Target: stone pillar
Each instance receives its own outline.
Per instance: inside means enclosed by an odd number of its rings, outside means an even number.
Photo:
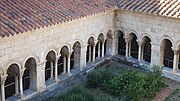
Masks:
[[[93,62],[95,62],[95,46],[97,45],[93,45]]]
[[[80,70],[83,70],[84,67],[86,67],[86,54],[87,46],[83,46],[81,47],[80,60]]]
[[[112,47],[110,56],[111,55],[117,55],[115,54],[119,51],[115,51],[119,49],[117,48],[116,44],[117,38],[116,40],[115,35],[112,40],[112,44],[111,48]]]
[[[173,73],[175,73],[178,69],[179,56],[178,50],[177,49],[175,50],[174,48],[174,54],[173,67]]]
[[[57,55],[59,56],[56,56],[55,65],[55,74],[54,77],[55,75],[54,79],[55,77],[55,82],[58,82],[59,81],[58,76],[58,61],[61,55]]]
[[[91,45],[89,45],[89,63],[91,63],[91,53],[92,55],[91,50]]]
[[[63,58],[63,74],[66,74],[66,65],[67,61],[66,63],[67,58],[66,60],[66,55],[64,55]]]
[[[24,68],[20,70],[19,79],[19,97],[22,98],[24,97],[23,90],[23,85],[22,78],[24,74],[24,72],[26,68]]]
[[[164,51],[165,47],[163,46],[164,47],[160,47],[160,59],[159,64],[160,66],[164,66]]]
[[[33,85],[36,91],[40,91],[44,89],[46,87],[45,80],[45,68],[47,60],[45,60],[39,63],[37,63],[36,72],[36,77],[34,79],[35,84]]]
[[[159,64],[160,60],[160,45],[156,44],[153,44],[151,41],[151,61],[150,66],[153,67],[155,65],[159,65],[160,67],[160,62]]]
[[[18,80],[18,76],[15,76],[15,95],[18,95],[19,93],[19,85]]]
[[[138,46],[139,44],[139,48],[138,51],[139,49],[138,56],[138,61],[140,62],[142,59],[142,52],[143,54],[142,50],[142,46],[139,42]]]
[[[143,58],[144,56],[144,43],[141,48],[141,61],[145,59]]]
[[[54,78],[53,75],[53,70],[54,66],[53,65],[53,61],[51,61],[50,64],[51,75],[50,79],[52,80]]]
[[[131,57],[131,42],[129,42],[129,47],[128,56]]]
[[[98,58],[100,58],[100,52],[101,54],[100,49],[100,40],[98,43]]]
[[[67,74],[70,75],[70,60],[72,52],[69,52],[68,56],[67,59],[68,57],[67,63],[68,61],[67,67],[68,65],[67,70]]]
[[[1,101],[5,101],[5,93],[4,86],[7,76],[8,75],[4,75],[2,76],[1,74]]]
[[[102,54],[101,55],[103,59],[104,55],[105,50],[104,52],[105,41],[103,41],[102,44]]]
[[[131,40],[133,40],[127,37],[124,37],[126,44],[126,58],[129,58],[129,53],[130,51],[129,46],[131,46],[130,43]]]

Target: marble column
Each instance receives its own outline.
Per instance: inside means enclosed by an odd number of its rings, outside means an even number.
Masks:
[[[100,50],[100,45],[101,47],[100,42],[99,40],[98,42],[98,58],[100,58],[100,52],[101,54]]]
[[[53,65],[53,61],[50,62],[50,69],[51,73],[50,77],[51,75],[50,79],[52,80],[54,78],[53,75],[53,70],[54,66]]]
[[[67,67],[68,65],[67,70],[67,74],[70,75],[70,60],[72,52],[69,52],[68,56],[67,59],[68,57],[67,63],[68,61]]]
[[[58,76],[58,61],[61,55],[57,55],[59,56],[56,56],[55,65],[55,72],[54,79],[55,77],[55,82],[58,82],[59,81]]]
[[[178,68],[179,59],[179,55],[178,50],[174,50],[174,54],[173,67],[173,71],[174,73],[177,72]]]
[[[66,65],[67,61],[66,63],[67,58],[66,60],[66,55],[64,55],[63,58],[63,74],[66,74]]]
[[[138,46],[139,44],[139,48],[138,51],[139,49],[138,56],[138,61],[141,62],[142,58],[142,52],[143,54],[142,50],[142,46],[139,42]]]
[[[15,95],[18,95],[19,93],[19,85],[18,80],[18,76],[15,76]]]
[[[4,86],[7,76],[8,75],[4,75],[2,76],[1,74],[1,101],[5,101],[5,90]]]
[[[102,44],[102,54],[101,55],[103,59],[104,55],[105,50],[104,52],[105,41],[103,41]]]
[[[24,74],[24,72],[26,68],[24,68],[20,70],[19,79],[19,97],[22,98],[24,97],[23,90],[23,85],[22,78]]]
[[[93,62],[95,62],[95,45],[93,45]]]
[[[92,55],[91,50],[91,45],[89,45],[89,61],[87,62],[91,63],[91,53]]]

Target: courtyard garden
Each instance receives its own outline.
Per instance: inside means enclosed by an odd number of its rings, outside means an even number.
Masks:
[[[165,101],[180,101],[180,88],[176,87],[177,88],[172,91],[173,90],[166,91],[166,89],[169,89],[169,86],[165,78],[161,76],[161,73],[160,68],[155,66],[151,71],[143,70],[138,68],[134,68],[127,66],[121,66],[116,64],[112,64],[105,67],[99,67],[89,73],[88,74],[87,76],[84,84],[73,88],[65,93],[59,95],[49,100],[52,101],[161,101],[161,100],[157,100],[155,99],[159,99],[158,94],[161,98],[163,94],[167,95],[166,92],[170,93],[166,98],[162,99]]]

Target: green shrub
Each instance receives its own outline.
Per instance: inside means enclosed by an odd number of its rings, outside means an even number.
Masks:
[[[95,94],[91,91],[85,88],[80,87],[76,87],[72,89],[68,92],[52,99],[49,101],[115,101],[110,97],[103,97]]]
[[[143,72],[139,70],[129,69],[124,69],[120,71],[115,68],[112,68],[112,70],[109,69],[98,70],[91,73],[87,76],[87,83],[88,87],[94,88],[98,87],[106,92],[115,96],[125,96],[126,100],[136,101],[140,101],[146,99],[151,99],[155,96],[156,92],[160,90],[161,88],[165,87],[165,85],[162,81],[161,72],[159,68],[158,67],[154,67],[152,71],[147,72]],[[114,72],[113,70],[114,69]],[[114,74],[115,73],[117,74]]]
[[[111,72],[111,71],[104,69],[98,69],[95,71],[93,71],[87,75],[87,79],[86,86],[91,88],[95,88],[99,87],[103,88],[105,83],[106,82],[110,80],[112,77],[113,79],[113,76]]]

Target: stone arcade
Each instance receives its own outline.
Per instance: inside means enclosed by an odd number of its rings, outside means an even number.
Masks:
[[[96,63],[97,60],[102,60],[103,58],[110,57],[117,55],[124,57],[128,60],[137,62],[140,64],[150,66],[156,65],[163,66],[163,74],[169,78],[180,81],[180,5],[180,0],[114,0],[38,0],[0,0],[0,37],[1,35],[0,44],[0,78],[1,84],[0,95],[1,101],[10,100],[23,100],[31,98],[39,92],[41,92],[56,84],[60,84],[63,78],[67,78],[73,76],[72,74],[85,70],[89,66]]]

